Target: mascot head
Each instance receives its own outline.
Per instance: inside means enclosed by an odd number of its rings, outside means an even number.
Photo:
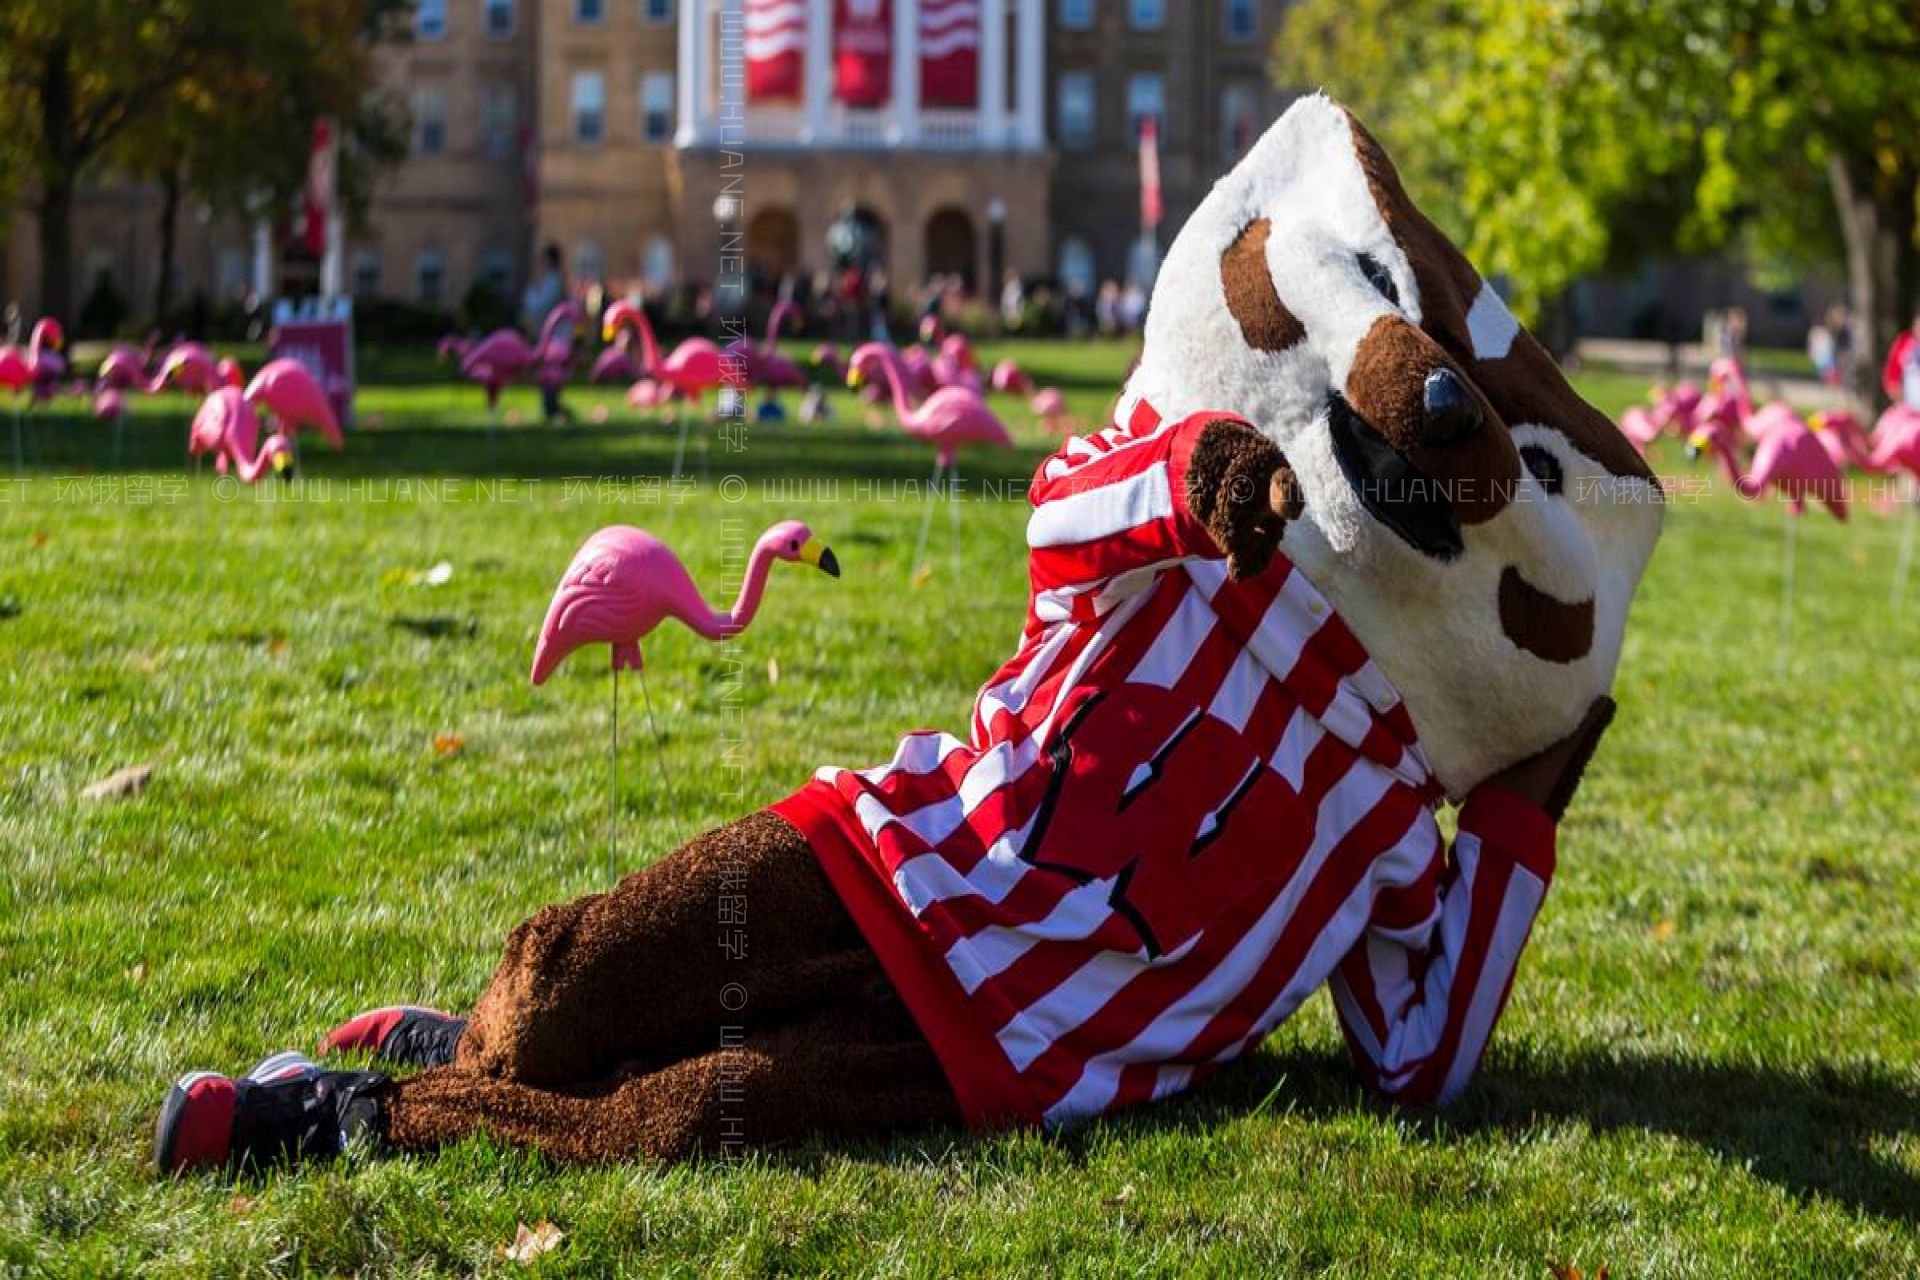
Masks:
[[[1274,440],[1298,473],[1305,515],[1288,526],[1282,549],[1335,604],[1405,699],[1432,768],[1452,796],[1568,734],[1614,679],[1628,607],[1662,526],[1662,495],[1650,470],[1612,423],[1575,394],[1554,362],[1453,244],[1410,201],[1390,160],[1355,118],[1318,95],[1296,103],[1205,199],[1169,250],[1151,303],[1143,360],[1127,387],[1121,419],[1142,398],[1170,418],[1208,409],[1238,412]]]

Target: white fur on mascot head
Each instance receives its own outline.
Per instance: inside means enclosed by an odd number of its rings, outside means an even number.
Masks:
[[[1446,237],[1410,203],[1386,154],[1343,108],[1320,95],[1297,101],[1205,199],[1170,248],[1152,298],[1143,357],[1121,403],[1122,422],[1143,397],[1168,419],[1214,409],[1241,414],[1280,446],[1299,478],[1306,513],[1286,529],[1282,550],[1327,595],[1404,698],[1434,773],[1456,799],[1484,778],[1569,734],[1614,680],[1628,607],[1662,527],[1662,496],[1650,470],[1613,424],[1574,394],[1555,363]]]

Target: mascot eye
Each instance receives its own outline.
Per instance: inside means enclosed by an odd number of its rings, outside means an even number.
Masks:
[[[1565,487],[1564,469],[1558,458],[1546,448],[1536,445],[1527,445],[1518,450],[1528,470],[1549,495],[1561,495]]]
[[[1400,307],[1400,297],[1395,282],[1384,264],[1370,254],[1361,253],[1358,257],[1358,264],[1362,273],[1373,286],[1392,306]]]

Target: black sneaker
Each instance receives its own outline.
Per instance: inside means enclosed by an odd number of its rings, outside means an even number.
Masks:
[[[366,1012],[334,1028],[320,1041],[319,1054],[363,1050],[394,1064],[425,1068],[447,1065],[453,1061],[457,1045],[469,1021],[434,1009],[415,1006],[394,1006]]]
[[[238,1169],[337,1156],[351,1140],[370,1129],[378,1115],[378,1096],[388,1079],[373,1072],[325,1072],[303,1055],[287,1051],[264,1060],[238,1079],[207,1072],[189,1073],[171,1087],[156,1121],[154,1142],[155,1164],[164,1176],[200,1168]]]

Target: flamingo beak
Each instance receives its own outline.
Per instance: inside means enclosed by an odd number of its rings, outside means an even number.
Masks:
[[[275,452],[272,461],[273,469],[276,474],[284,474],[292,462],[290,457],[282,452]]]
[[[610,321],[603,323],[602,332],[602,343],[611,343],[615,338],[617,334],[617,325]]]
[[[1689,458],[1697,458],[1705,449],[1707,445],[1707,438],[1705,432],[1695,432],[1688,439],[1686,449]]]
[[[849,388],[857,390],[861,388],[865,380],[864,373],[855,367],[847,372],[847,384]]]
[[[841,576],[840,568],[836,557],[829,547],[818,537],[810,537],[803,545],[799,554],[801,562],[814,566],[832,577],[837,578]]]

